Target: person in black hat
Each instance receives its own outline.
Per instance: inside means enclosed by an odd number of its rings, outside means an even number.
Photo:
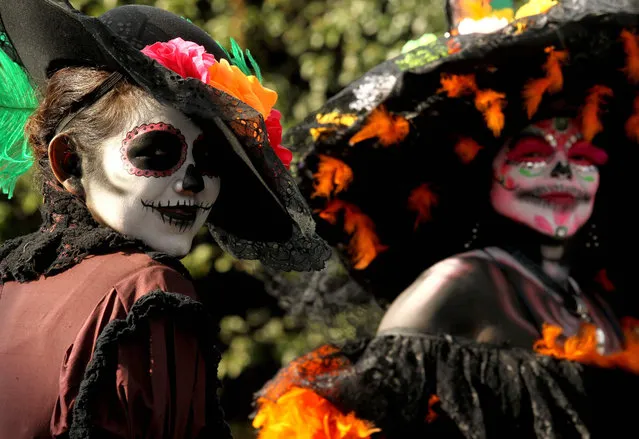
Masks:
[[[149,6],[122,6],[93,19],[78,12],[65,0],[0,0],[0,188],[11,197],[16,180],[33,165],[44,197],[42,226],[37,232],[5,242],[0,249],[0,438],[65,437],[78,438],[218,438],[230,436],[216,392],[219,354],[213,345],[215,327],[178,258],[189,252],[195,235],[205,223],[220,246],[239,258],[259,260],[274,269],[312,271],[323,267],[331,249],[316,234],[310,212],[286,168],[292,156],[281,144],[280,114],[273,108],[278,95],[261,84],[260,70],[252,56],[233,43],[232,55],[188,20]]]
[[[637,391],[639,310],[633,290],[634,261],[626,252],[638,246],[635,221],[620,194],[634,186],[632,166],[637,162],[639,82],[639,3],[565,0],[541,14],[523,17],[492,33],[461,34],[454,27],[443,39],[414,49],[377,66],[326,103],[319,112],[288,133],[289,140],[301,147],[300,178],[302,191],[318,213],[318,232],[337,248],[354,279],[375,296],[392,301],[374,337],[340,346],[324,346],[290,364],[258,393],[255,423],[261,439],[317,431],[317,437],[331,437],[326,431],[347,432],[346,437],[508,437],[606,437],[629,423],[631,409],[614,394],[622,388],[630,394]],[[303,299],[310,302],[307,288]]]

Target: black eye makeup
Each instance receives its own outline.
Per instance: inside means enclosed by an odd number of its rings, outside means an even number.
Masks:
[[[218,177],[220,174],[218,167],[220,162],[219,157],[216,157],[213,152],[213,146],[210,138],[204,134],[200,134],[193,144],[193,155],[196,168],[202,175],[210,177]]]
[[[160,123],[144,124],[139,126],[130,131],[122,142],[121,157],[125,167],[130,174],[146,177],[166,177],[171,175],[179,169],[186,159],[188,147],[184,137],[179,130],[171,125],[159,122]]]

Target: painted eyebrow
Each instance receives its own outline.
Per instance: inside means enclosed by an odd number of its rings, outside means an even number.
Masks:
[[[542,141],[549,146],[552,147],[544,137],[543,131],[536,129],[529,129],[527,128],[522,131],[512,138],[508,145],[507,150],[511,151],[517,144],[521,140],[527,138],[533,138],[538,139]]]

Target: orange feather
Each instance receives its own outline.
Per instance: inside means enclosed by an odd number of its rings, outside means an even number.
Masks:
[[[524,104],[529,119],[531,119],[537,111],[544,95],[550,86],[550,79],[546,78],[541,78],[528,81],[523,90]]]
[[[396,115],[389,113],[382,105],[371,112],[364,126],[350,139],[349,143],[351,146],[365,140],[377,137],[383,146],[389,146],[401,142],[408,134],[410,130],[410,122],[400,115]]]
[[[634,109],[633,113],[627,121],[625,127],[626,133],[629,138],[634,141],[639,143],[639,96],[636,96],[634,102]]]
[[[529,81],[524,88],[523,94],[525,106],[529,119],[532,118],[537,111],[540,104],[545,93],[556,93],[562,90],[564,82],[562,70],[562,66],[568,59],[568,51],[555,51],[553,47],[549,47],[544,50],[549,54],[543,68],[546,74],[545,78],[536,79]]]
[[[633,33],[627,30],[623,30],[621,33],[621,37],[623,41],[626,55],[626,66],[624,70],[631,82],[635,83],[639,83],[639,37]]]
[[[475,80],[475,75],[471,74],[467,75],[460,75],[442,74],[440,80],[442,87],[438,92],[446,92],[449,98],[458,98],[462,96],[475,93],[477,86]]]
[[[468,164],[474,160],[479,152],[484,148],[471,138],[463,137],[457,143],[455,147],[455,152],[464,164]]]
[[[320,197],[328,198],[341,192],[347,189],[353,179],[353,173],[351,168],[341,160],[324,155],[319,155],[320,161],[318,167],[318,171],[313,175],[315,179],[314,187],[314,191],[310,198]]]
[[[381,244],[379,238],[375,232],[375,225],[371,218],[366,215],[355,205],[339,200],[331,200],[319,216],[323,219],[332,224],[336,224],[340,213],[344,214],[344,231],[350,235],[349,250],[355,269],[360,270],[367,268],[370,264],[381,252],[385,251],[388,247]]]
[[[489,90],[476,90],[475,104],[477,109],[482,112],[488,126],[496,137],[500,135],[505,123],[505,117],[503,113],[503,109],[506,104],[505,95],[506,94],[487,89]]]
[[[557,326],[544,324],[542,331],[542,338],[534,343],[535,352],[561,359],[565,359],[608,368],[619,368],[639,374],[639,321],[631,318],[622,319],[622,325],[626,343],[625,350],[608,355],[603,355],[598,352],[597,347],[596,325],[588,324],[583,324],[578,334],[568,337],[562,337],[562,328]]]
[[[430,188],[428,184],[425,183],[414,189],[413,189],[408,199],[408,206],[409,210],[416,212],[417,215],[413,229],[417,229],[420,224],[430,221],[432,218],[432,210],[438,203],[438,197]]]
[[[604,128],[599,116],[600,116],[601,108],[606,97],[613,97],[613,90],[605,86],[597,85],[592,87],[586,99],[586,102],[582,111],[582,132],[585,139],[589,142],[593,140],[596,135],[603,131]]]
[[[311,390],[293,385],[289,390],[275,401],[260,397],[257,402],[258,410],[253,422],[253,427],[259,430],[257,439],[369,439],[373,433],[381,431],[370,422],[357,418],[354,412],[346,414],[341,411],[330,402]]]
[[[437,91],[441,93],[445,92],[449,98],[458,98],[467,95],[475,95],[475,107],[482,113],[486,121],[487,125],[496,136],[500,135],[505,122],[505,118],[503,113],[503,109],[506,105],[505,94],[494,91],[489,89],[483,90],[478,89],[475,79],[475,75],[471,74],[465,75],[460,75],[442,74],[440,80],[442,87]]]

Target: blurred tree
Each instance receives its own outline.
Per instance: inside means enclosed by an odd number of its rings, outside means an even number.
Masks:
[[[229,38],[235,38],[242,47],[249,48],[262,67],[266,84],[279,92],[277,108],[282,111],[285,128],[294,125],[346,85],[380,62],[399,53],[404,43],[427,32],[440,33],[446,30],[442,0],[70,0],[75,7],[90,15],[98,15],[113,7],[126,4],[142,4],[160,7],[188,18],[211,34],[220,43],[229,48]],[[196,239],[194,251],[183,260],[196,279],[200,290],[221,321],[220,343],[224,350],[220,373],[225,382],[224,401],[229,418],[240,422],[245,421],[250,411],[251,394],[270,378],[282,363],[322,342],[319,332],[284,317],[274,300],[267,295],[259,279],[253,276],[260,270],[257,264],[240,262],[225,254],[211,242],[205,232]],[[0,241],[32,231],[38,227],[40,220],[37,210],[40,202],[39,194],[30,186],[28,177],[20,182],[13,200],[0,199]],[[241,431],[249,431],[245,422],[236,429],[236,438],[248,437]],[[344,325],[345,333],[333,334],[337,339],[348,333],[348,325]]]

